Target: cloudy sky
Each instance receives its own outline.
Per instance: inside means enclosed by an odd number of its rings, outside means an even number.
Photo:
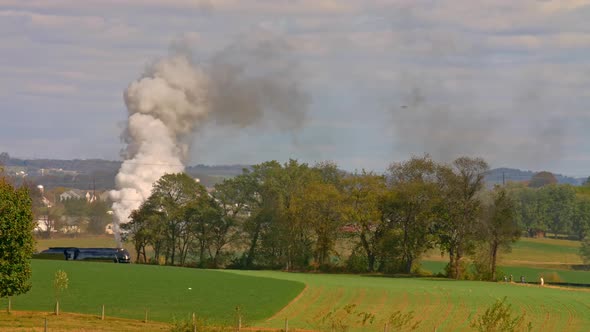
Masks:
[[[122,94],[129,84],[140,77],[149,64],[180,49],[206,70],[212,70],[219,59],[248,57],[241,70],[248,73],[265,72],[268,60],[264,53],[251,50],[280,45],[279,62],[302,101],[286,109],[294,115],[276,120],[271,114],[246,123],[213,117],[196,128],[188,164],[218,164],[251,163],[292,158],[308,162],[333,160],[345,169],[384,170],[389,163],[426,153],[446,162],[460,155],[482,156],[493,166],[552,171],[575,176],[590,176],[590,0],[456,0],[450,1],[322,0],[127,0],[77,1],[55,0],[0,0],[0,151],[24,158],[103,158],[117,160],[124,145],[120,138],[128,116]],[[233,116],[240,117],[245,106],[235,102]]]

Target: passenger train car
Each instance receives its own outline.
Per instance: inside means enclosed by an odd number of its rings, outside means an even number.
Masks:
[[[52,247],[33,256],[33,258],[42,259],[70,260],[91,261],[105,261],[117,263],[130,263],[130,256],[128,250],[121,248],[89,248],[67,247]]]

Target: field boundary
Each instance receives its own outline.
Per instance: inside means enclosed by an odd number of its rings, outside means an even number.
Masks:
[[[277,312],[274,315],[264,321],[268,322],[274,319],[277,319],[279,315],[280,315],[290,306],[298,301],[308,289],[308,285],[306,283],[305,286],[303,290],[293,299]]]

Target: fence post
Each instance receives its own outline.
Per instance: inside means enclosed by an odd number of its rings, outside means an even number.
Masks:
[[[48,326],[47,317],[45,317],[44,322],[44,332],[47,332]]]
[[[236,306],[237,320],[237,332],[239,332],[241,331],[241,327],[242,323],[241,318],[240,307],[238,306]]]
[[[196,319],[195,314],[193,311],[192,316],[193,332],[196,332],[197,330]]]
[[[105,307],[103,303],[102,307],[101,316],[101,320],[104,320],[105,314]]]
[[[388,332],[388,323],[386,322],[384,326],[384,330],[382,331],[387,332]]]
[[[8,300],[7,312],[10,313],[11,313],[11,298],[9,295]]]
[[[145,323],[149,322],[148,321],[148,310],[146,307],[145,312],[144,324]]]
[[[285,320],[285,332],[288,332],[289,327],[288,323],[288,319],[286,317]]]

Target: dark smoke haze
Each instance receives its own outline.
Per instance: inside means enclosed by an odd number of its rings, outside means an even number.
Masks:
[[[401,34],[396,63],[403,63],[404,57],[412,57],[412,62],[425,64],[422,66],[413,65],[414,71],[405,67],[394,74],[397,78],[394,94],[396,98],[389,107],[392,121],[395,153],[418,154],[428,153],[438,160],[449,161],[463,155],[484,157],[494,164],[498,161],[507,162],[514,166],[535,168],[538,163],[558,160],[562,155],[565,132],[564,122],[557,117],[550,92],[553,87],[540,74],[516,67],[509,75],[494,73],[494,54],[490,54],[485,41],[466,39],[465,34],[461,35],[448,31],[421,30],[419,20],[412,16],[412,10],[405,8],[405,18],[397,19],[403,24],[394,24],[394,31]],[[473,82],[486,82],[482,87]]]
[[[212,117],[218,124],[238,127],[268,125],[284,130],[294,131],[302,127],[306,119],[306,115],[310,98],[302,89],[302,78],[299,72],[299,67],[292,55],[292,51],[286,42],[280,38],[260,39],[248,37],[240,40],[214,55],[208,67],[209,76],[211,81],[211,91]]]

